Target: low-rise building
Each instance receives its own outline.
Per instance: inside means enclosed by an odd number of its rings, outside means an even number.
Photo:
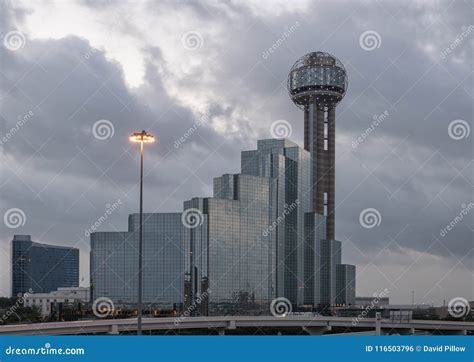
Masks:
[[[48,293],[41,293],[23,294],[23,303],[24,307],[30,307],[37,306],[41,311],[42,317],[49,316],[54,309],[60,305],[65,306],[70,306],[88,303],[90,300],[90,287],[64,287]]]
[[[389,297],[367,296],[359,296],[355,297],[355,305],[358,306],[368,306],[374,303],[375,299],[378,302],[374,304],[377,304],[380,308],[380,306],[389,305]]]

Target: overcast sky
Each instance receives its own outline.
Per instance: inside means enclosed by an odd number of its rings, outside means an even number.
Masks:
[[[302,146],[303,114],[288,98],[285,79],[293,63],[307,52],[320,50],[335,54],[345,65],[349,80],[348,92],[336,111],[336,238],[343,242],[343,262],[357,265],[357,295],[368,295],[388,289],[392,303],[411,303],[412,289],[417,303],[441,303],[455,297],[474,299],[473,282],[473,203],[472,124],[474,32],[471,1],[301,1],[92,1],[2,1],[0,12],[0,124],[2,156],[0,167],[2,231],[0,237],[0,295],[10,294],[9,244],[14,234],[31,234],[34,241],[80,247],[82,285],[88,285],[89,240],[84,234],[113,203],[121,203],[98,231],[127,230],[127,215],[138,210],[138,147],[127,142],[129,133],[146,129],[158,136],[158,142],[146,148],[145,208],[147,212],[181,211],[183,201],[196,196],[212,196],[212,177],[240,172],[240,151],[256,148],[257,139],[272,137],[272,123],[284,119],[291,125],[290,138]],[[375,215],[375,224],[360,215]],[[189,128],[196,129],[188,138],[185,134]],[[17,212],[20,222],[11,217]]]

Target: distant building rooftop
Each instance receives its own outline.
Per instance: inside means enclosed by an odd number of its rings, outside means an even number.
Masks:
[[[370,305],[373,303],[379,305],[379,306],[384,305],[388,305],[389,303],[389,297],[385,297],[367,296],[358,296],[356,297],[355,298],[355,305],[362,306],[366,305]]]
[[[14,235],[13,240],[16,241],[20,240],[21,241],[31,241],[31,235]]]

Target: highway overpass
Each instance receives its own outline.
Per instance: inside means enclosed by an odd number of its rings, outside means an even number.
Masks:
[[[353,318],[315,316],[289,316],[283,317],[261,316],[225,316],[221,317],[143,318],[143,331],[159,331],[179,334],[204,333],[216,333],[221,334],[252,330],[271,331],[275,333],[281,330],[290,331],[296,334],[301,332],[311,335],[319,335],[327,333],[355,333],[379,335],[390,334],[464,334],[474,331],[474,322],[418,320],[399,321],[377,318],[365,318],[355,322]],[[29,324],[21,324],[0,326],[0,335],[65,335],[88,334],[115,334],[136,332],[137,326],[136,318],[129,319],[105,319]]]

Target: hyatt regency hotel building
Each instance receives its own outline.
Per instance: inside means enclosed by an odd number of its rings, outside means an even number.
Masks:
[[[287,139],[258,140],[257,150],[241,152],[241,174],[223,174],[213,180],[213,197],[193,198],[184,202],[182,213],[145,213],[143,217],[143,301],[146,307],[154,308],[191,310],[193,315],[255,315],[270,314],[270,304],[275,298],[284,297],[292,303],[294,309],[333,305],[349,305],[355,302],[355,267],[341,263],[341,242],[327,239],[326,228],[326,216],[312,211],[311,153]],[[137,304],[139,214],[131,214],[127,232],[96,232],[91,234],[91,262],[90,267],[92,299],[108,297],[117,305],[132,306]]]

